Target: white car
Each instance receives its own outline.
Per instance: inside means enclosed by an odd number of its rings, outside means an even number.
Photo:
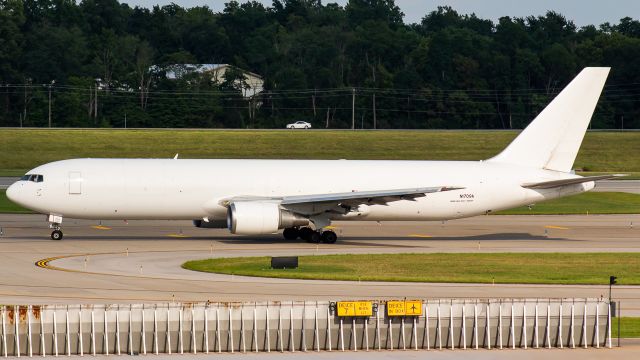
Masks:
[[[311,128],[311,124],[307,122],[303,121],[297,121],[297,122],[289,124],[286,125],[286,128],[289,129],[309,129]]]

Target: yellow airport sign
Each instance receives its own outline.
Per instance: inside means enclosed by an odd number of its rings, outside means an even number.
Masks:
[[[340,302],[337,302],[337,315],[340,317],[363,317],[372,316],[373,312],[372,308],[372,302],[366,301],[344,301]]]
[[[387,311],[387,316],[422,316],[422,300],[408,300],[406,301],[389,301],[386,303]]]

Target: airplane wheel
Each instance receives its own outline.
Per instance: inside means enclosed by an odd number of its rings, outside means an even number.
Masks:
[[[332,244],[336,242],[337,240],[337,236],[335,232],[331,231],[324,231],[321,236],[322,240],[322,242],[329,244]]]
[[[304,240],[309,241],[310,239],[311,234],[314,233],[313,229],[312,229],[308,227],[304,227],[299,229],[299,237]]]
[[[316,243],[316,244],[321,242],[321,234],[316,231],[314,231],[309,235],[309,239],[307,241],[310,243]]]
[[[286,228],[285,230],[284,228],[283,234],[284,238],[288,240],[296,240],[300,235],[300,231],[296,228]]]
[[[61,240],[63,238],[63,234],[62,231],[58,230],[54,230],[51,234],[51,239],[54,240]]]

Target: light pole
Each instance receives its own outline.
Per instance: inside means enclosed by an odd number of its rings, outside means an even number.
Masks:
[[[48,126],[50,129],[52,125],[51,110],[52,112],[51,103],[51,93],[52,87],[55,83],[55,79],[54,81],[53,79],[49,85],[48,100],[49,98],[48,105]]]

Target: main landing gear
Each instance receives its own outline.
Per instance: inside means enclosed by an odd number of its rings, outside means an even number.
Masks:
[[[49,223],[50,221],[50,226],[53,230],[50,236],[52,240],[61,240],[63,237],[63,233],[61,230],[62,216],[53,215],[49,215],[48,218]]]
[[[303,227],[301,228],[286,228],[283,233],[284,238],[288,240],[294,240],[300,238],[310,243],[317,243],[324,242],[322,243],[332,244],[337,241],[337,236],[335,232],[329,230],[320,232],[314,230],[309,227]]]

